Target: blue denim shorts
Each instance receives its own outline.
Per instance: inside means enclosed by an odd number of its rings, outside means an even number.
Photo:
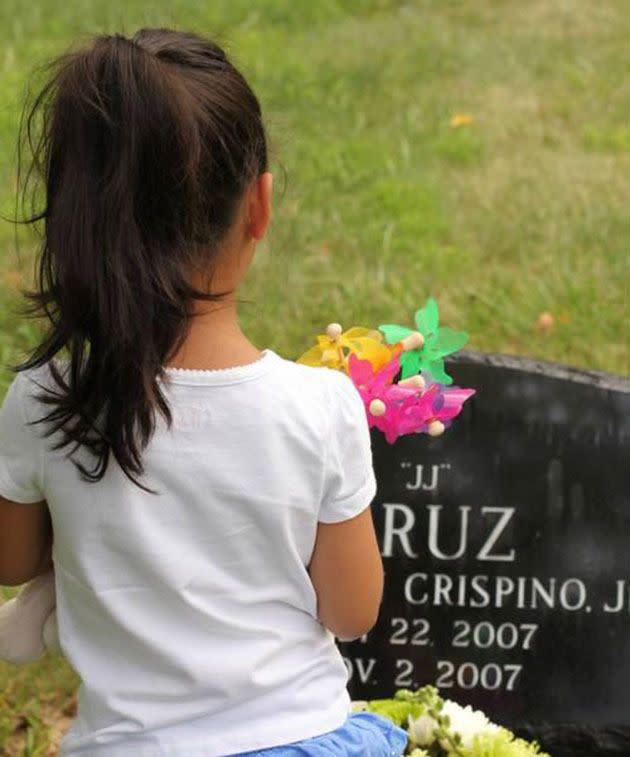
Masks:
[[[301,741],[290,744],[233,755],[229,757],[402,757],[409,738],[406,732],[384,717],[372,713],[360,712],[350,714],[345,724],[333,731]]]

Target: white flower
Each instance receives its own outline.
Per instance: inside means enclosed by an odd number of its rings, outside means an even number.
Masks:
[[[428,715],[424,714],[414,720],[409,714],[408,719],[408,733],[413,745],[424,746],[429,746],[434,743],[435,737],[434,733],[437,725],[436,721]]]
[[[494,733],[500,730],[499,726],[494,724],[486,717],[484,713],[478,710],[473,710],[471,706],[462,707],[455,702],[450,700],[445,700],[441,714],[450,716],[450,725],[449,730],[452,734],[457,733],[462,737],[462,746],[466,749],[472,748],[473,744],[473,740],[476,735],[480,735],[488,733]],[[444,748],[448,748],[443,743]]]

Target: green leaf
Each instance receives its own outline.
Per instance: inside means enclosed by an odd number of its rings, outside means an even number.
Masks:
[[[425,337],[435,333],[439,326],[439,315],[437,302],[433,298],[429,298],[424,308],[415,312],[415,322],[418,329]]]
[[[385,336],[386,342],[389,344],[395,344],[399,342],[410,334],[412,330],[406,327],[394,324],[385,324],[378,327],[378,328]]]

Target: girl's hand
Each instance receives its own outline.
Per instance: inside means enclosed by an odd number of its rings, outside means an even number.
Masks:
[[[0,659],[16,665],[24,665],[40,658],[47,651],[44,636],[45,624],[55,608],[55,579],[53,571],[39,575],[24,585],[20,592],[13,598],[0,606]]]

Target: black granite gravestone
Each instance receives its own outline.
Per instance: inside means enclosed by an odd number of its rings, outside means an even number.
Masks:
[[[358,642],[340,644],[348,669],[352,699],[390,697],[396,689],[434,683],[444,696],[485,711],[491,719],[532,738],[538,738],[552,755],[630,755],[630,379],[518,358],[462,351],[445,365],[455,384],[478,390],[444,436],[412,435],[388,445],[378,431],[372,435],[378,490],[372,508],[384,562],[387,585],[378,623],[371,633]]]

